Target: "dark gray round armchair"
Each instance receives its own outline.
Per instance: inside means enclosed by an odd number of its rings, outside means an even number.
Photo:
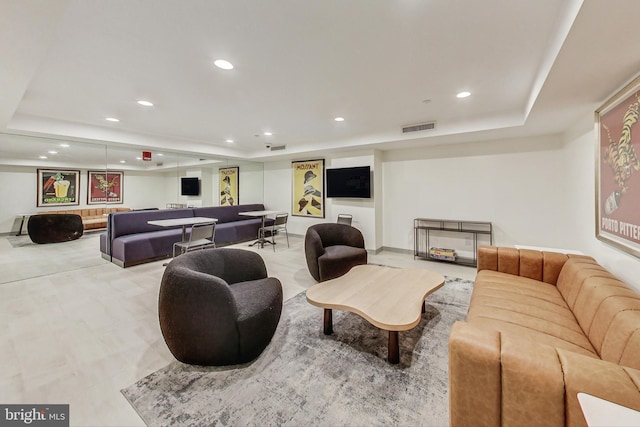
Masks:
[[[341,276],[348,272],[355,265],[367,264],[367,254],[362,233],[357,229],[349,225],[334,223],[323,223],[314,225],[308,228],[305,237],[305,254],[308,268],[310,273],[316,280],[321,282]]]
[[[267,277],[266,266],[259,254],[241,249],[221,248],[190,252],[173,259],[167,266],[162,279],[159,295],[159,318],[161,330],[167,345],[173,355],[183,363],[198,365],[228,365],[246,363],[258,357],[271,340],[280,319],[283,297],[281,284],[278,279]]]

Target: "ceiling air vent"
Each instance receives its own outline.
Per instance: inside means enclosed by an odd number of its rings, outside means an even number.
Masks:
[[[431,130],[435,129],[435,122],[429,122],[421,124],[408,126],[402,128],[402,132],[405,133],[421,131],[427,130]]]
[[[270,147],[270,150],[273,151],[278,151],[286,149],[286,145],[282,145],[278,146],[274,146]]]

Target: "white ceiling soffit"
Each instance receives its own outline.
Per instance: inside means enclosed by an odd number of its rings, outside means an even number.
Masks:
[[[545,94],[546,115],[551,113],[555,94],[545,93],[548,82],[562,56],[586,48],[578,43],[570,53],[565,43],[572,33],[590,27],[606,41],[607,32],[626,25],[640,10],[635,0],[608,1],[607,15],[598,15],[598,0],[488,0],[477,2],[461,0],[408,0],[388,2],[325,0],[320,2],[241,0],[232,2],[188,1],[71,0],[67,1],[2,0],[0,50],[9,53],[11,68],[0,70],[0,84],[11,89],[0,102],[0,124],[5,131],[174,149],[243,158],[267,158],[285,152],[293,153],[350,147],[392,148],[398,142],[422,142],[457,135],[463,140],[524,131],[531,115],[539,113],[539,98]],[[574,110],[551,121],[537,122],[536,133],[555,132],[576,118]],[[438,121],[436,130],[402,134],[404,124]],[[591,86],[584,88],[589,97],[581,106],[588,105],[604,88]],[[220,70],[211,64],[220,57],[234,64],[234,70]],[[141,107],[135,102],[142,99],[153,101],[155,107]],[[467,90],[473,95],[457,100],[456,93]],[[288,147],[271,154],[266,145]],[[105,117],[118,117],[119,123],[106,122]],[[615,57],[619,51],[609,47],[607,53]]]

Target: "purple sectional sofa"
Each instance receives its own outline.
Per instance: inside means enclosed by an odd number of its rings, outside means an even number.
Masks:
[[[171,257],[174,243],[181,240],[182,227],[164,228],[148,224],[150,220],[172,219],[198,216],[216,218],[215,244],[219,246],[257,239],[257,234],[261,224],[261,219],[239,215],[240,212],[264,210],[264,204],[249,204],[236,206],[191,208],[185,209],[170,209],[123,212],[110,214],[107,223],[107,232],[100,236],[100,248],[102,257],[122,267],[126,267],[165,258]],[[268,225],[274,220],[267,218],[265,222]],[[187,237],[191,229],[187,228]]]

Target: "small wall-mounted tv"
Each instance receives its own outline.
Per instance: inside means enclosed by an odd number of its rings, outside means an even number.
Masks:
[[[181,177],[181,195],[186,196],[196,196],[200,195],[200,182],[199,178],[195,177]]]
[[[370,166],[363,166],[361,167],[335,168],[326,170],[326,195],[330,198],[371,198],[370,181]]]

